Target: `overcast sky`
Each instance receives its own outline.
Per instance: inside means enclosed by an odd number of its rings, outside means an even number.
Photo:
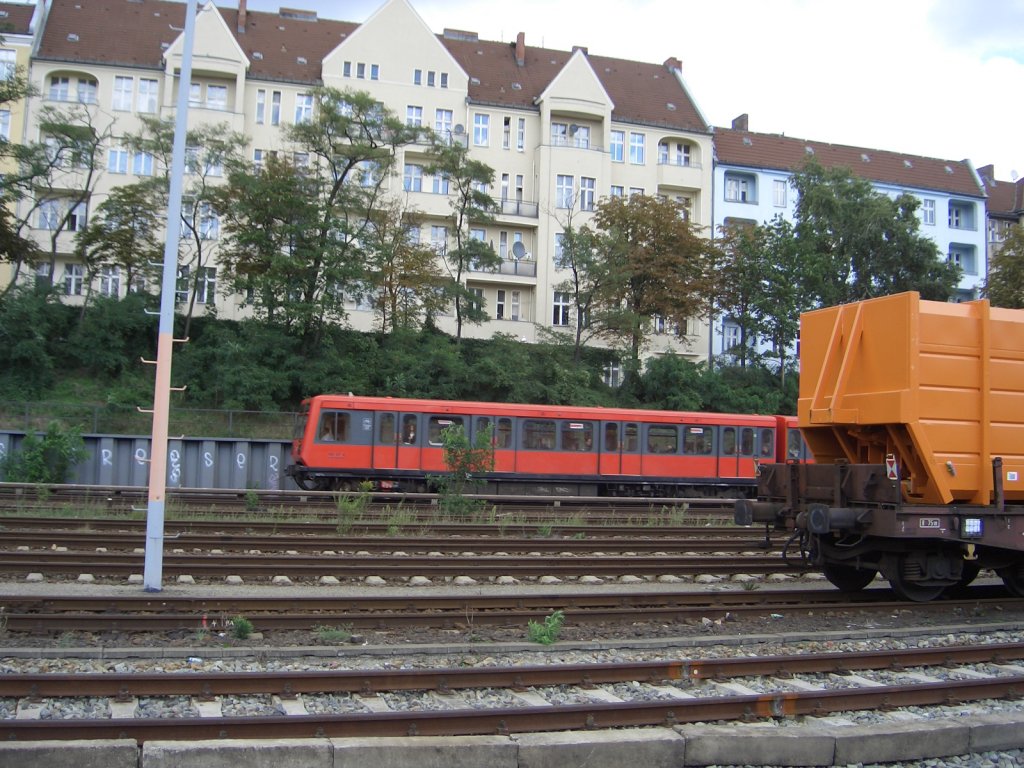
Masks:
[[[566,50],[581,44],[594,54],[659,63],[672,56],[681,59],[687,88],[709,124],[728,127],[735,116],[748,112],[750,130],[952,160],[970,159],[976,168],[994,162],[997,179],[1009,180],[1024,170],[1024,0],[729,0],[592,0],[586,3],[533,0],[412,0],[412,5],[435,34],[447,27],[473,31],[486,40],[511,41],[522,30],[528,44]],[[249,9],[275,11],[281,6],[314,9],[322,17],[363,23],[384,1],[378,0],[249,0]],[[235,1],[221,0],[225,8]]]

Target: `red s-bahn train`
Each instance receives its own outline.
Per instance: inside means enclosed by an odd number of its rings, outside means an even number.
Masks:
[[[755,492],[757,464],[809,460],[809,456],[793,417],[453,401],[333,395],[318,395],[305,401],[292,448],[292,463],[286,471],[306,490],[352,490],[369,480],[375,489],[423,492],[430,489],[430,477],[446,472],[442,433],[445,428],[459,424],[472,442],[483,429],[492,429],[493,469],[484,477],[488,493],[605,496],[713,496],[743,498]]]

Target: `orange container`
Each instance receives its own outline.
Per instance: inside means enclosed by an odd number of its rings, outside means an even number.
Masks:
[[[889,477],[900,479],[905,502],[933,504],[991,504],[994,496],[993,458],[1002,457],[1001,477],[1006,501],[1024,501],[1024,311],[991,308],[987,300],[956,304],[920,300],[919,294],[911,292],[804,313],[801,319],[801,374],[798,412],[800,425],[817,463],[886,464]]]

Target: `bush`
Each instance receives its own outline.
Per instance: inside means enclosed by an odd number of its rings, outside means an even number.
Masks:
[[[76,429],[65,429],[55,422],[51,422],[43,438],[33,434],[26,435],[19,450],[0,459],[0,471],[6,482],[56,484],[65,483],[72,467],[87,456],[80,430]]]

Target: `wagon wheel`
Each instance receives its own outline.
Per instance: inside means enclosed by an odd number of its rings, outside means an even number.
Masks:
[[[318,481],[305,475],[297,475],[294,479],[299,488],[306,491],[312,491],[317,490]]]
[[[1024,561],[1020,561],[1003,568],[997,569],[996,573],[1001,577],[1007,589],[1014,595],[1018,597],[1024,597]]]
[[[904,554],[897,557],[896,566],[891,573],[885,573],[892,588],[900,598],[914,602],[928,602],[937,598],[946,590],[947,585],[943,584],[936,585],[932,584],[925,584],[911,579],[908,575],[919,570],[916,565],[908,561],[908,555]]]
[[[873,569],[862,569],[847,565],[835,563],[824,563],[823,572],[827,580],[841,591],[849,593],[861,591],[876,577],[877,571]]]

